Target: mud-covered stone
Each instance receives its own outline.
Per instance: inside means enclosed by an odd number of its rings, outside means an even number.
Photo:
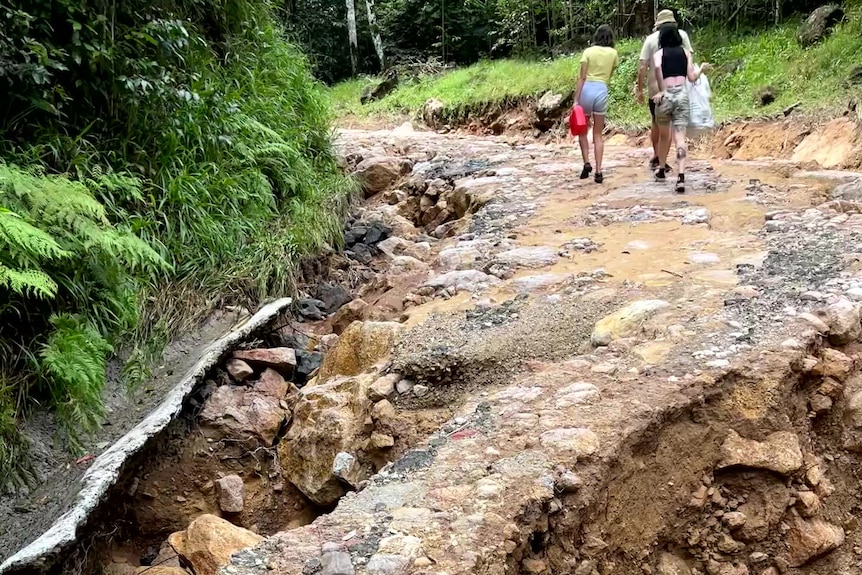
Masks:
[[[257,366],[261,368],[270,368],[284,375],[291,376],[296,365],[296,357],[295,350],[291,348],[279,347],[280,348],[257,349],[238,351],[234,352],[234,358],[241,360],[253,366]]]
[[[662,552],[659,557],[656,571],[657,575],[691,575],[692,572],[690,567],[684,559],[670,553]]]
[[[226,476],[217,480],[216,483],[218,489],[219,507],[223,512],[230,513],[239,513],[243,511],[244,506],[245,486],[242,478],[235,474]]]
[[[425,124],[433,129],[438,129],[442,127],[443,117],[445,106],[443,102],[433,97],[425,102],[422,109],[422,117]]]
[[[392,322],[354,322],[342,333],[336,346],[326,354],[319,373],[319,381],[324,381],[329,378],[337,375],[348,376],[359,374],[388,356],[402,328],[400,324]]]
[[[660,310],[667,308],[671,304],[662,300],[641,300],[629,304],[611,315],[605,317],[597,322],[591,336],[591,343],[595,346],[606,346],[616,339],[634,336],[638,332],[644,321]]]
[[[771,470],[784,475],[788,475],[800,469],[803,464],[803,457],[798,438],[794,433],[787,431],[776,432],[768,436],[765,441],[760,442],[743,438],[735,431],[731,431],[721,446],[722,459],[717,468],[737,466]]]
[[[844,543],[845,537],[844,529],[820,519],[814,519],[806,520],[798,516],[791,519],[789,531],[786,538],[788,547],[789,563],[790,567],[801,567],[816,558],[832,551]]]
[[[232,555],[241,550],[256,545],[264,539],[255,533],[233,525],[227,521],[213,515],[205,514],[194,520],[185,531],[176,532],[169,537],[169,542],[186,564],[190,565],[196,575],[216,575],[220,567],[228,564]]]
[[[267,445],[272,445],[286,415],[277,398],[269,395],[264,395],[245,388],[232,386],[221,386],[208,398],[200,415],[201,425],[218,431],[228,437],[246,437],[253,434],[258,437]]]
[[[285,380],[284,377],[273,369],[267,368],[262,373],[258,381],[254,383],[253,389],[258,393],[278,399],[284,398],[287,394],[289,389],[294,386]]]

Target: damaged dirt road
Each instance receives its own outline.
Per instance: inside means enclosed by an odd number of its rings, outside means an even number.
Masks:
[[[615,137],[606,148],[604,185],[578,180],[580,155],[573,145],[400,130],[378,132],[344,131],[339,138],[346,164],[366,186],[368,198],[345,228],[346,256],[330,255],[324,278],[351,293],[339,302],[299,299],[304,341],[271,340],[270,349],[235,353],[194,418],[194,441],[176,440],[176,458],[145,462],[134,474],[135,497],[125,486],[114,497],[155,544],[166,539],[170,562],[102,563],[104,573],[345,575],[468,574],[850,575],[862,569],[860,461],[862,450],[862,323],[858,301],[862,301],[862,182],[851,172],[808,171],[789,161],[694,160],[687,175],[687,195],[650,180],[648,152]],[[250,453],[218,450],[239,440],[230,436],[258,435],[256,469],[239,464]],[[298,369],[297,353],[321,363],[288,383],[282,376]],[[286,372],[260,358],[287,353]]]
[[[855,173],[807,172],[787,162],[693,161],[685,197],[649,180],[647,153],[618,142],[608,145],[604,186],[578,180],[579,156],[574,146],[510,143],[505,140],[402,131],[342,134],[347,159],[374,192],[391,183],[390,190],[372,198],[361,218],[388,222],[400,240],[388,240],[389,270],[377,300],[365,299],[380,314],[401,314],[405,327],[388,363],[377,369],[408,381],[375,396],[377,412],[454,407],[456,414],[436,433],[342,497],[335,509],[307,526],[280,533],[235,556],[222,573],[250,575],[260,573],[351,575],[506,573],[552,574],[771,575],[780,573],[851,574],[862,568],[862,535],[859,530],[859,430],[862,425],[862,376],[857,372],[862,292],[860,186]],[[403,226],[403,215],[425,229]],[[446,210],[464,218],[446,221]]]

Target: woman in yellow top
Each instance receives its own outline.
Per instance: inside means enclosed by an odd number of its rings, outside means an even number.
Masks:
[[[576,103],[582,107],[588,119],[588,125],[592,122],[596,164],[595,183],[602,183],[603,132],[605,124],[605,118],[608,108],[610,79],[619,62],[617,51],[614,48],[614,35],[609,25],[602,25],[596,30],[590,47],[584,51],[581,60],[580,75],[576,95]],[[587,134],[585,133],[578,138],[584,163],[580,178],[587,179],[593,169],[589,161],[589,144]]]

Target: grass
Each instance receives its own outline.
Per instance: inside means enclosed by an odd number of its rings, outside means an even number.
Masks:
[[[717,121],[771,114],[798,102],[804,110],[812,112],[841,110],[854,90],[846,81],[853,65],[862,65],[862,13],[855,11],[827,40],[808,49],[801,48],[795,38],[799,22],[791,21],[769,30],[731,35],[717,27],[691,33],[697,61],[710,61],[718,67],[708,75],[713,92],[713,108]],[[367,78],[356,79],[331,87],[329,93],[335,110],[341,117],[380,118],[415,113],[430,98],[439,98],[446,106],[445,115],[449,121],[457,121],[490,104],[504,106],[538,96],[549,90],[560,91],[575,89],[579,58],[577,54],[550,60],[507,60],[485,61],[437,76],[422,77],[406,82],[384,99],[363,106],[359,104],[359,97],[364,87],[374,80]],[[625,39],[617,44],[621,63],[612,81],[609,122],[616,127],[626,129],[645,127],[649,119],[646,107],[637,105],[632,97],[641,39]],[[777,91],[776,101],[767,106],[760,105],[755,93],[768,85]]]

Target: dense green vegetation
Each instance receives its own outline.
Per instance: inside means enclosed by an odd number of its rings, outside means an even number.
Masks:
[[[126,346],[128,381],[145,377],[146,352],[152,343],[180,332],[219,301],[234,300],[249,303],[289,290],[297,259],[335,240],[340,229],[340,211],[348,187],[331,149],[329,104],[302,54],[287,42],[277,23],[275,8],[265,0],[165,0],[149,3],[127,1],[4,0],[4,27],[0,36],[0,214],[0,458],[0,489],[18,479],[10,474],[22,446],[15,427],[28,410],[37,404],[53,409],[72,444],[100,424],[106,360]]]
[[[862,64],[862,15],[856,10],[828,39],[810,48],[804,49],[794,40],[800,22],[792,20],[772,29],[730,35],[724,30],[713,27],[691,33],[697,60],[714,62],[718,68],[708,75],[713,91],[713,105],[718,120],[769,114],[799,102],[804,111],[842,110],[858,88],[849,82],[851,68]],[[446,73],[425,75],[403,81],[396,91],[383,99],[363,106],[358,103],[362,89],[374,81],[368,77],[342,82],[329,90],[338,114],[363,118],[412,115],[430,98],[438,98],[445,103],[447,116],[454,120],[491,105],[503,106],[507,103],[536,97],[548,90],[564,91],[574,89],[579,59],[578,54],[551,59],[517,59],[487,60]],[[610,123],[620,128],[639,128],[648,124],[647,108],[635,104],[632,88],[636,79],[640,40],[625,39],[617,45],[622,63],[612,82]],[[763,106],[756,93],[766,86],[774,87],[777,97],[773,103]]]

